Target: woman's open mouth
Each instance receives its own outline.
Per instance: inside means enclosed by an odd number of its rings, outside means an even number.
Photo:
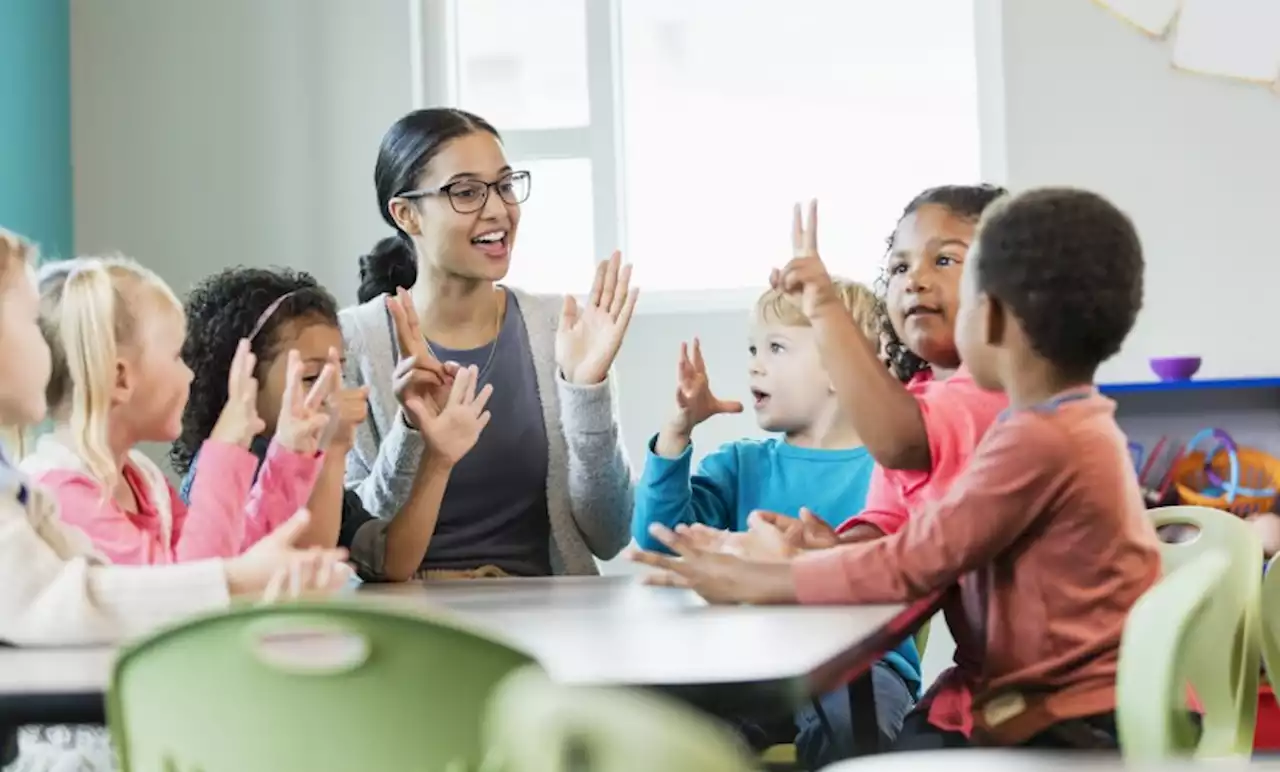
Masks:
[[[471,239],[471,244],[488,257],[496,259],[502,259],[508,257],[508,230],[500,229],[483,233]]]

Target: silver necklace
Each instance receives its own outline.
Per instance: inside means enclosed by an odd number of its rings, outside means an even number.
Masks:
[[[490,350],[488,357],[483,366],[478,370],[477,381],[483,379],[488,372],[494,360],[501,331],[502,323],[502,314],[501,307],[495,302],[495,334],[490,345]],[[430,341],[424,333],[423,338],[429,354],[438,361],[442,361],[432,346]]]

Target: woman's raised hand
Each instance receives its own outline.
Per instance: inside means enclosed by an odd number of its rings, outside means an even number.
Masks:
[[[555,343],[556,361],[562,375],[570,383],[582,386],[599,384],[605,379],[620,348],[639,296],[639,289],[630,285],[632,269],[630,264],[622,265],[620,252],[615,251],[609,260],[598,265],[592,289],[585,305],[580,308],[573,295],[566,296]]]
[[[426,410],[429,402],[437,409],[447,403],[457,365],[440,363],[431,353],[421,329],[418,315],[410,293],[403,288],[399,288],[395,297],[389,297],[386,302],[391,315],[400,355],[393,378],[395,395],[400,403],[405,420],[415,428],[421,427],[420,419],[431,414]]]

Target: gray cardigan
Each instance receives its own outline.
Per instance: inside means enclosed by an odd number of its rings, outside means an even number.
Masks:
[[[549,447],[546,493],[551,530],[550,561],[556,574],[598,574],[593,556],[611,559],[628,543],[634,492],[631,473],[614,407],[614,377],[597,386],[581,387],[569,384],[560,376],[554,355],[554,343],[562,305],[562,298],[528,294],[508,288],[516,296],[528,333],[528,341],[537,370],[537,383]],[[359,429],[347,461],[346,486],[357,493],[369,514],[384,518],[392,518],[405,502],[424,447],[424,438],[398,418],[399,406],[393,391],[393,370],[398,357],[385,308],[385,296],[339,312],[346,355],[344,379],[349,386],[369,386],[369,418]]]

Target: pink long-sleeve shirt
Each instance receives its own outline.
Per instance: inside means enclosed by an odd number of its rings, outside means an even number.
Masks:
[[[901,529],[909,515],[943,496],[965,468],[983,436],[1009,403],[1004,393],[984,391],[974,381],[966,368],[961,367],[947,380],[935,380],[929,371],[918,374],[905,387],[915,397],[921,411],[929,444],[931,467],[928,471],[890,470],[878,465],[874,468],[864,511],[841,524],[840,530],[844,531],[860,523],[872,524],[888,535]]]
[[[82,530],[93,542],[98,551],[114,563],[126,565],[160,565],[211,558],[227,558],[239,554],[291,517],[307,501],[324,457],[296,453],[273,443],[255,484],[256,457],[244,448],[211,440],[202,445],[200,471],[192,485],[189,505],[184,504],[161,470],[140,452],[132,451],[122,473],[137,502],[137,512],[126,511],[88,472],[74,450],[54,436],[42,437],[34,453],[22,462],[22,468],[56,497],[63,521]]]

